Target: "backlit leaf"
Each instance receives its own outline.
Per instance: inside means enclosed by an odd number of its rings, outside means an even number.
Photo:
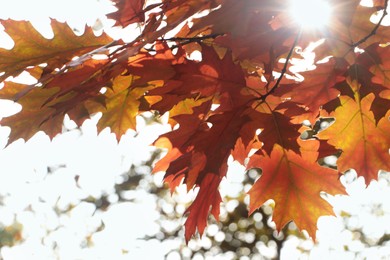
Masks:
[[[388,134],[390,130],[389,113],[376,124],[373,114],[370,110],[371,105],[374,99],[374,95],[370,94],[362,99],[356,94],[355,100],[345,96],[340,97],[341,106],[336,109],[331,115],[336,118],[336,122],[327,129],[319,134],[320,138],[328,139],[328,143],[343,151],[337,162],[338,169],[343,172],[353,168],[357,171],[358,175],[365,177],[366,184],[369,184],[372,179],[377,179],[379,170],[390,170],[390,157],[389,152],[390,142],[390,138]],[[351,85],[357,85],[357,82],[350,82]]]
[[[117,11],[113,13],[108,15],[108,18],[114,19],[116,21],[115,25],[120,25],[124,27],[125,27],[130,24],[138,22],[144,22],[145,20],[145,15],[143,9],[144,3],[145,5],[145,0],[113,0],[113,1],[118,9]]]
[[[39,131],[43,131],[52,138],[61,132],[64,114],[57,114],[55,109],[44,105],[47,99],[59,90],[54,88],[43,90],[39,88],[35,88],[17,102],[22,106],[22,111],[16,114],[1,120],[1,126],[8,126],[12,129],[8,143],[11,143],[16,140],[21,138],[25,140],[30,139],[33,135]],[[7,82],[5,87],[0,90],[0,98],[11,98],[16,93],[24,89],[25,85],[9,82]]]
[[[279,230],[292,220],[302,230],[306,230],[311,237],[315,239],[317,229],[316,224],[319,217],[325,215],[333,215],[332,206],[319,195],[323,191],[333,195],[344,193],[344,189],[338,179],[338,172],[334,170],[320,166],[316,161],[316,152],[304,152],[302,156],[290,150],[286,150],[276,144],[270,156],[264,156],[259,162],[257,166],[261,168],[263,173],[259,180],[255,183],[249,192],[250,198],[250,213],[252,213],[269,199],[275,200],[275,208],[273,216],[273,220]]]
[[[50,21],[54,35],[53,39],[46,39],[32,26],[30,22],[22,21],[2,20],[0,22],[5,28],[5,32],[15,41],[15,46],[10,50],[0,49],[0,72],[5,72],[5,74],[0,76],[0,82],[9,76],[16,76],[28,66],[34,66],[43,63],[47,63],[46,69],[51,70],[62,67],[64,63],[70,62],[73,57],[83,55],[111,42],[113,40],[105,34],[99,36],[95,36],[91,28],[86,27],[83,36],[76,36],[71,28],[66,23],[60,23],[55,20]]]
[[[103,114],[99,121],[97,126],[99,132],[108,127],[114,132],[119,143],[121,136],[125,134],[127,130],[131,129],[136,130],[136,117],[139,113],[139,108],[140,102],[139,100],[144,94],[147,91],[148,87],[142,88],[132,88],[133,81],[135,80],[135,76],[119,76],[113,80],[112,87],[107,89],[106,93],[104,94],[105,98],[105,106],[93,112],[101,111]]]
[[[43,131],[52,138],[61,131],[65,114],[79,126],[94,113],[103,114],[97,126],[99,132],[109,127],[118,141],[130,129],[136,130],[136,116],[146,111],[159,115],[166,115],[172,129],[158,138],[153,145],[166,149],[168,153],[155,164],[153,172],[165,171],[164,179],[172,193],[181,183],[198,192],[194,202],[186,209],[185,236],[187,242],[196,232],[203,233],[210,213],[218,220],[221,198],[218,188],[229,167],[228,161],[231,156],[247,168],[260,168],[263,174],[250,191],[250,211],[253,212],[269,199],[275,200],[274,220],[279,230],[291,220],[315,238],[316,222],[320,216],[333,214],[332,207],[319,195],[322,191],[333,195],[346,193],[338,179],[339,173],[354,169],[369,182],[376,178],[379,170],[390,170],[389,147],[390,86],[389,61],[390,26],[386,24],[387,17],[383,10],[389,1],[375,0],[372,7],[362,6],[358,0],[328,0],[333,10],[328,24],[320,29],[306,30],[291,19],[288,9],[289,2],[282,0],[165,0],[158,2],[139,0],[112,0],[118,11],[108,15],[118,25],[125,26],[136,23],[131,42],[114,41],[105,34],[97,37],[89,26],[82,35],[77,37],[68,25],[51,20],[54,38],[46,40],[29,22],[8,20],[0,21],[15,44],[11,50],[0,49],[0,98],[17,102],[23,107],[19,113],[2,119],[0,124],[11,128],[9,143],[21,138],[27,140],[39,131]],[[337,162],[338,171],[320,166],[317,161],[328,155],[340,156]],[[5,80],[22,72],[28,73],[36,80],[34,84],[23,84]]]

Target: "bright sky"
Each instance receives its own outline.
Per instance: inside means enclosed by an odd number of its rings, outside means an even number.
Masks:
[[[151,148],[146,145],[152,142],[154,137],[165,130],[160,125],[151,126],[144,130],[142,119],[139,125],[141,131],[137,138],[131,138],[135,133],[129,133],[118,146],[113,136],[107,130],[98,136],[96,134],[96,118],[86,122],[82,128],[82,135],[77,131],[73,130],[74,124],[68,120],[65,125],[71,130],[50,141],[44,134],[39,133],[26,143],[19,141],[0,151],[0,195],[4,196],[3,205],[0,209],[0,225],[10,225],[16,220],[23,225],[23,236],[25,240],[21,245],[10,248],[6,247],[1,248],[1,259],[53,259],[56,255],[62,259],[99,259],[120,259],[124,257],[138,258],[142,256],[160,259],[169,251],[171,246],[154,245],[156,251],[150,251],[148,246],[137,240],[147,234],[153,234],[159,229],[155,221],[158,216],[153,195],[135,191],[137,199],[136,203],[128,202],[114,205],[104,213],[96,214],[94,206],[88,203],[78,203],[88,196],[100,197],[103,193],[110,194],[121,175],[129,169],[132,163],[138,164],[150,156]],[[98,26],[97,19],[104,23],[106,10],[113,10],[108,1],[85,0],[81,1],[75,0],[62,1],[54,0],[12,0],[2,4],[0,11],[0,19],[27,19],[47,37],[50,37],[49,17],[68,22],[71,27],[82,30],[85,23]],[[86,250],[80,247],[83,241],[91,232],[101,225],[103,220],[105,227],[102,231],[94,234],[92,238],[94,249]],[[66,209],[71,205],[77,205],[69,215],[56,216],[53,207]],[[0,117],[11,114],[10,102],[1,101],[0,106]],[[0,144],[3,148],[9,132],[8,128],[0,127]],[[58,167],[54,174],[47,175],[47,167]],[[154,177],[161,185],[161,174]],[[53,243],[57,243],[57,252],[52,250]],[[3,39],[0,34],[0,44],[5,45]],[[130,252],[126,255],[121,252],[126,249]],[[78,181],[76,186],[74,180],[77,175]],[[113,203],[118,198],[112,197]],[[44,235],[49,231],[50,236]],[[31,207],[32,211],[26,209]]]
[[[97,136],[95,118],[86,122],[81,129],[82,135],[68,119],[65,124],[69,131],[55,138],[52,143],[44,134],[39,133],[26,143],[19,141],[0,151],[0,194],[3,198],[3,204],[0,208],[0,225],[11,225],[15,220],[22,224],[24,242],[17,246],[0,248],[0,256],[5,259],[52,259],[57,256],[61,259],[130,259],[160,259],[172,249],[182,247],[183,240],[172,241],[167,244],[162,244],[155,241],[148,245],[137,239],[157,231],[156,221],[158,217],[155,198],[150,194],[137,190],[126,195],[137,200],[133,202],[115,203],[117,197],[111,196],[113,204],[106,212],[96,214],[94,206],[89,203],[78,203],[82,199],[89,196],[99,197],[103,193],[112,194],[113,187],[132,163],[138,164],[149,156],[151,149],[148,145],[160,133],[168,129],[159,125],[145,126],[143,121],[139,120],[139,134],[135,139],[131,130],[117,146],[114,136],[106,130]],[[47,33],[48,17],[56,18],[61,21],[67,21],[71,27],[83,28],[83,24],[98,25],[97,19],[104,24],[109,23],[103,14],[112,9],[108,1],[84,0],[12,0],[3,1],[0,10],[0,19],[28,19],[43,32]],[[363,180],[359,179],[347,185],[347,190],[351,197],[330,198],[337,213],[346,212],[359,217],[347,225],[353,226],[363,226],[371,237],[379,237],[385,233],[390,233],[390,203],[388,199],[390,195],[389,183],[385,178],[378,182],[374,182],[365,190]],[[346,256],[343,246],[354,246],[357,251],[362,250],[364,245],[352,242],[352,233],[344,230],[341,218],[325,217],[320,219],[318,237],[320,244],[312,249],[312,259],[322,258],[335,259]],[[244,168],[232,162],[226,179],[222,184],[221,192],[223,196],[237,197],[242,187]],[[281,253],[290,260],[300,256],[299,246],[303,246],[302,241],[290,239]],[[8,115],[11,111],[9,102],[1,101],[0,106],[0,117]],[[0,147],[4,147],[9,130],[0,126]],[[65,209],[70,205],[78,205],[67,214],[57,215],[53,207]],[[92,247],[80,247],[86,237],[91,235]],[[183,205],[189,202],[194,194],[180,197]],[[378,249],[374,252],[367,250],[367,256],[386,254]],[[93,233],[103,220],[105,227],[101,232]],[[161,184],[161,173],[151,178],[157,183]],[[47,174],[47,166],[56,168],[54,174]],[[372,214],[372,205],[380,205],[380,209]],[[206,232],[216,232],[214,224]],[[227,209],[234,210],[234,203],[227,205]],[[6,39],[0,33],[0,45]],[[169,259],[179,259],[173,253]],[[184,186],[180,193],[185,194]],[[184,211],[183,207],[174,210]],[[74,180],[78,176],[77,186]],[[207,244],[205,239],[200,243]]]

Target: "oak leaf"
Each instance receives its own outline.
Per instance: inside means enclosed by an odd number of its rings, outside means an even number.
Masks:
[[[371,180],[377,179],[379,170],[390,171],[390,157],[389,153],[390,141],[388,134],[390,130],[389,113],[376,124],[375,118],[370,108],[375,96],[370,94],[361,99],[357,92],[355,99],[345,96],[340,97],[340,105],[330,116],[337,118],[335,123],[318,135],[322,139],[327,139],[328,143],[343,151],[337,162],[338,168],[342,173],[350,169],[355,169],[358,175],[365,177],[366,184],[369,184]],[[355,81],[348,83],[357,87],[359,83]]]
[[[20,113],[1,119],[1,125],[11,127],[10,143],[20,138],[27,140],[40,130],[52,137],[61,132],[64,115],[68,115],[79,127],[92,113],[101,112],[102,116],[98,124],[98,133],[108,126],[119,140],[128,129],[136,129],[136,116],[146,110],[161,115],[167,113],[172,130],[160,136],[153,144],[167,150],[166,156],[156,163],[153,172],[165,171],[164,179],[172,191],[183,182],[189,190],[198,190],[197,197],[186,212],[185,235],[187,242],[197,230],[200,234],[204,232],[210,212],[218,220],[220,199],[218,187],[228,168],[228,159],[231,155],[248,169],[261,167],[262,175],[250,191],[250,212],[254,211],[270,198],[276,202],[273,218],[279,230],[289,221],[293,221],[315,238],[316,222],[321,215],[333,214],[331,207],[320,195],[321,190],[330,194],[343,194],[344,190],[338,179],[339,173],[353,168],[369,182],[377,177],[378,170],[390,170],[389,139],[390,94],[389,85],[389,26],[370,22],[372,15],[388,6],[388,1],[375,0],[372,7],[361,6],[358,0],[329,0],[333,10],[329,25],[320,30],[302,30],[289,18],[287,2],[282,0],[164,0],[157,3],[150,3],[144,0],[112,0],[119,10],[109,15],[120,26],[138,23],[139,32],[130,42],[114,41],[105,34],[97,37],[88,26],[83,35],[77,37],[66,24],[52,20],[53,39],[45,39],[28,22],[7,20],[1,22],[16,45],[10,50],[0,49],[0,79],[1,83],[0,98],[16,101],[23,106]],[[301,59],[311,47],[314,41],[318,47],[313,48],[315,69],[301,73],[304,81],[298,81],[292,69],[293,61]],[[36,79],[36,84],[28,85],[3,80],[24,71]],[[340,155],[337,165],[338,171],[319,166],[317,160],[332,154]],[[319,127],[323,121],[329,122],[335,120],[326,130]],[[201,54],[194,60],[189,54],[197,51]],[[94,54],[105,54],[99,60]],[[385,18],[386,11],[378,19]]]
[[[144,22],[145,20],[145,15],[143,9],[144,3],[145,5],[145,0],[113,0],[113,1],[118,9],[117,11],[108,15],[108,18],[114,19],[116,21],[115,25],[120,25],[124,27],[125,27],[130,24],[140,22]]]
[[[285,85],[278,89],[277,94],[282,94],[282,97],[287,98],[291,98],[295,102],[299,103],[307,107],[313,115],[317,116],[321,107],[338,96],[339,92],[334,86],[345,78],[344,74],[347,69],[346,63],[343,59],[331,58],[328,62],[317,64],[314,70],[299,73],[304,77],[303,81],[296,84]]]
[[[0,22],[5,28],[5,32],[14,40],[15,44],[11,50],[0,49],[0,72],[5,72],[0,77],[1,82],[9,76],[15,76],[22,72],[27,66],[35,66],[43,63],[47,63],[46,70],[51,71],[57,68],[61,68],[63,64],[69,62],[76,56],[81,56],[113,41],[112,39],[104,33],[100,36],[96,37],[90,27],[86,27],[83,36],[76,36],[73,30],[67,24],[58,22],[55,20],[50,20],[54,35],[52,39],[46,39],[34,28],[30,22],[23,21],[1,20]]]
[[[58,114],[54,108],[44,105],[48,98],[59,91],[56,88],[46,89],[35,88],[25,96],[19,99],[18,103],[22,106],[22,110],[16,114],[1,120],[1,125],[10,127],[12,130],[7,144],[9,144],[20,138],[27,140],[31,138],[35,134],[40,131],[43,131],[52,138],[61,132],[64,114]],[[12,99],[14,95],[25,88],[25,85],[11,82],[6,82],[5,86],[0,91],[0,98],[5,99]]]
[[[377,64],[373,64],[370,70],[374,75],[371,82],[379,84],[385,87],[390,89],[390,62],[388,58],[389,56],[390,58],[390,46],[388,45],[385,47],[376,46],[376,54],[379,60]]]
[[[107,89],[104,95],[105,99],[104,106],[101,106],[93,108],[89,107],[89,112],[102,112],[102,116],[99,120],[97,126],[99,133],[108,126],[115,135],[118,142],[125,133],[130,129],[136,130],[136,117],[139,113],[140,99],[149,88],[154,88],[154,85],[142,88],[134,88],[132,85],[136,78],[137,77],[129,75],[131,76],[119,76],[114,79],[111,87]]]
[[[337,171],[320,166],[316,161],[317,153],[310,151],[302,151],[302,156],[291,150],[284,149],[279,145],[275,145],[270,155],[262,157],[259,161],[257,167],[262,168],[262,175],[259,180],[255,183],[249,192],[250,198],[249,212],[251,214],[268,200],[273,199],[275,203],[273,218],[279,231],[289,222],[292,221],[301,229],[306,230],[312,238],[316,239],[316,224],[319,217],[325,215],[334,215],[331,205],[320,196],[320,192],[326,192],[333,195],[346,192],[338,179],[339,175]]]

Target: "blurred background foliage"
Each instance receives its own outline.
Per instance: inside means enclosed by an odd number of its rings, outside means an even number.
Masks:
[[[272,220],[273,201],[269,201],[259,210],[248,217],[248,198],[245,194],[261,175],[261,170],[255,169],[246,172],[233,161],[227,176],[221,186],[221,192],[224,197],[219,223],[211,217],[204,235],[193,239],[186,245],[184,239],[185,210],[196,194],[196,190],[187,191],[184,185],[171,193],[162,181],[163,173],[150,174],[153,165],[165,152],[145,145],[143,149],[139,144],[145,142],[145,136],[158,134],[163,125],[150,114],[139,118],[140,123],[143,127],[138,134],[134,132],[128,133],[124,142],[116,144],[113,136],[106,130],[97,137],[93,119],[79,130],[70,121],[64,123],[64,134],[55,138],[51,144],[43,134],[24,144],[20,141],[0,152],[1,176],[0,238],[1,254],[4,259],[108,259],[127,259],[135,257],[152,257],[158,259],[326,259],[335,257],[345,259],[377,259],[390,257],[390,206],[388,201],[390,190],[389,173],[381,173],[378,182],[373,182],[366,188],[362,179],[351,171],[341,178],[350,196],[322,196],[333,205],[337,217],[320,217],[316,243],[297,230],[293,222],[289,224],[278,233]],[[5,166],[14,153],[19,153],[21,164],[38,147],[45,149],[24,166],[25,174],[18,173],[18,167],[14,165],[11,170]],[[45,156],[58,147],[62,148],[65,156],[51,161],[43,160]],[[16,179],[9,178],[12,173]],[[115,169],[113,164],[120,164]]]
[[[318,223],[317,242],[313,241],[296,229],[294,223],[289,224],[278,233],[272,220],[273,201],[269,201],[252,215],[248,216],[248,198],[245,194],[261,174],[258,170],[246,171],[233,162],[220,190],[224,199],[221,208],[220,223],[210,217],[209,224],[202,237],[195,237],[186,245],[184,239],[185,210],[196,195],[196,190],[187,191],[184,185],[171,193],[163,183],[163,173],[151,174],[152,165],[165,153],[147,146],[157,136],[166,130],[165,126],[151,114],[146,114],[138,118],[138,133],[130,132],[117,144],[113,135],[105,130],[98,137],[96,131],[96,118],[89,120],[79,129],[69,119],[64,122],[63,134],[50,141],[47,137],[39,133],[26,143],[19,141],[0,151],[0,258],[7,259],[165,259],[290,259],[390,259],[390,173],[381,172],[378,180],[365,187],[364,181],[351,171],[340,177],[350,196],[322,196],[333,205],[336,217],[321,217]],[[29,19],[38,28],[49,21],[49,16],[66,22],[77,31],[82,31],[86,23],[99,30],[110,23],[104,14],[113,10],[108,0],[71,0],[63,1],[43,0],[13,0],[6,3],[0,11],[0,19]],[[2,127],[0,131],[0,147],[4,148],[9,130]],[[335,168],[335,158],[328,158],[321,162]],[[1,103],[1,113],[9,113],[9,104]],[[319,129],[317,125],[303,137],[308,138]],[[131,35],[131,28],[116,33]],[[48,7],[37,10],[37,6]]]

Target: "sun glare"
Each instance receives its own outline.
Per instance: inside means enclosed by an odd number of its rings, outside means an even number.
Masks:
[[[324,26],[328,23],[331,13],[331,8],[328,2],[324,0],[290,0],[290,11],[291,15],[296,22],[305,28],[316,29],[320,28]]]

